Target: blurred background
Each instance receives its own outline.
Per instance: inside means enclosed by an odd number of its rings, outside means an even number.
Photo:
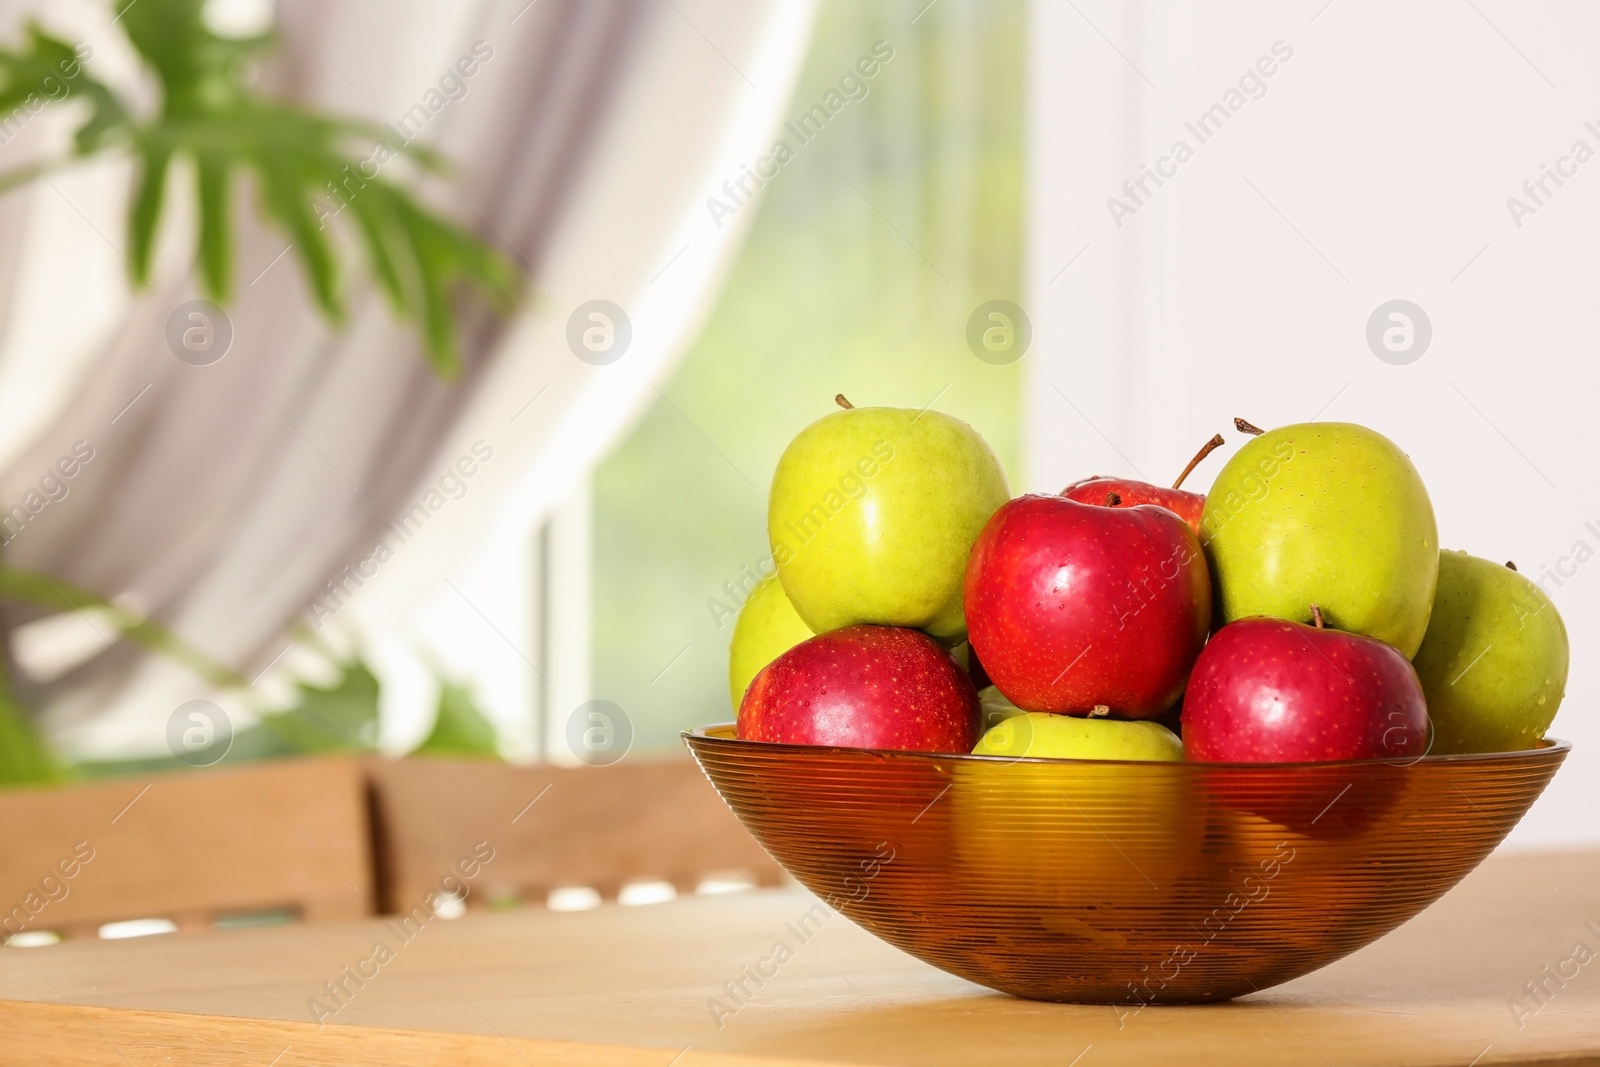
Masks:
[[[1511,839],[1529,845],[1592,841],[1600,732],[1584,652],[1600,629],[1600,494],[1586,427],[1597,380],[1590,345],[1599,198],[1582,166],[1600,147],[1582,49],[1600,15],[1583,5],[1303,3],[1229,5],[1033,0],[650,0],[321,3],[305,0],[0,1],[0,490],[6,666],[0,768],[12,783],[325,751],[430,751],[573,762],[583,730],[603,721],[615,753],[676,749],[680,729],[730,718],[725,667],[733,617],[763,559],[766,485],[785,443],[844,393],[857,403],[938,408],[971,422],[999,453],[1018,493],[1106,473],[1169,481],[1201,442],[1239,415],[1265,426],[1322,417],[1368,423],[1407,448],[1429,484],[1445,545],[1516,562],[1556,598],[1577,650],[1566,704],[1552,732],[1575,742],[1570,766]],[[997,356],[968,340],[989,301],[1018,304],[1027,341]],[[1396,307],[1418,328],[1401,353],[1368,340]]]

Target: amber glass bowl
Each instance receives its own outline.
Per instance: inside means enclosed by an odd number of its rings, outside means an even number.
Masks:
[[[729,724],[683,734],[697,761],[746,828],[799,882],[868,931],[936,967],[994,989],[1029,998],[1126,1006],[1226,1000],[1296,978],[1368,944],[1426,908],[1476,866],[1505,836],[1542,792],[1571,747],[1548,739],[1532,750],[1469,756],[1273,765],[1048,760],[813,747],[736,740]]]

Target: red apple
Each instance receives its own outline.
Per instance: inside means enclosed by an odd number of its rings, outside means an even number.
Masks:
[[[1427,748],[1428,717],[1422,688],[1412,664],[1398,650],[1376,639],[1291,621],[1258,617],[1243,619],[1224,626],[1213,637],[1197,661],[1185,696],[1182,723],[1186,756],[1195,760],[1237,762],[1293,762],[1422,756]]]
[[[1194,531],[1172,511],[1152,505],[1104,509],[1057,496],[1029,495],[1005,503],[987,523],[969,557],[964,589],[969,638],[991,680],[1015,705],[1030,711],[1089,712],[1101,707],[1126,718],[1156,718],[1178,700],[1207,633],[1212,609],[1208,568]]]
[[[1223,437],[1217,433],[1201,449],[1169,488],[1138,480],[1097,476],[1074,483],[1061,491],[1061,496],[1081,503],[1109,507],[1128,507],[1152,504],[1167,508],[1185,520],[1198,536],[1205,499],[1204,494],[1185,491],[1180,488],[1187,476],[1210,452],[1225,443]]]
[[[762,670],[749,687],[737,714],[737,735],[740,739],[799,744],[957,753],[971,752],[980,735],[981,710],[977,693],[967,675],[943,647],[920,631],[873,625],[853,625],[817,635],[793,647]]]

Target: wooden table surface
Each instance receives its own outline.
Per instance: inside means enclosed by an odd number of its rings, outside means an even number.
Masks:
[[[0,1063],[296,1067],[313,1064],[639,1065],[643,1067],[789,1063],[899,1065],[1076,1065],[1225,1063],[1230,1067],[1276,1065],[1600,1063],[1600,963],[1588,962],[1600,946],[1600,853],[1526,855],[1513,851],[1494,856],[1436,906],[1373,946],[1305,979],[1225,1005],[1148,1009],[1120,1019],[1116,1008],[1033,1003],[997,994],[925,966],[834,915],[804,944],[787,928],[814,904],[797,890],[696,897],[660,904],[564,914],[533,910],[434,920],[404,940],[383,920],[256,929],[0,950]],[[781,939],[794,955],[735,1011],[715,1019],[711,999],[732,1005],[721,985],[768,955]],[[310,1006],[348,966],[374,972],[321,1027]],[[1544,983],[1543,1004],[1528,999],[1527,982]],[[390,947],[386,962],[373,960],[379,941]]]

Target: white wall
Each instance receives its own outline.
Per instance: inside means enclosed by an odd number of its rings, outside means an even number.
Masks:
[[[1031,318],[1029,488],[1052,490],[1089,473],[1136,473],[1166,483],[1201,442],[1239,414],[1267,427],[1318,416],[1373,425],[1406,448],[1429,483],[1443,545],[1517,563],[1525,573],[1556,566],[1581,541],[1600,551],[1600,490],[1594,413],[1600,381],[1594,334],[1600,277],[1600,72],[1589,55],[1600,34],[1600,7],[1568,0],[1531,7],[1499,0],[1395,5],[1349,0],[1206,5],[1134,0],[1034,0],[1032,50],[1030,314]],[[1600,563],[1586,563],[1554,593],[1575,651],[1567,699],[1551,733],[1575,743],[1569,762],[1511,840],[1538,846],[1600,841],[1600,688],[1589,653],[1600,644]],[[1412,364],[1388,365],[1367,348],[1365,323],[1378,305],[1398,297],[1420,304],[1434,327],[1431,347]],[[1185,128],[1280,40],[1294,53],[1206,144]],[[1182,137],[1195,155],[1117,227],[1106,201]],[[1581,140],[1597,154],[1516,226],[1506,201]],[[1225,451],[1197,472],[1200,489],[1220,467]]]

